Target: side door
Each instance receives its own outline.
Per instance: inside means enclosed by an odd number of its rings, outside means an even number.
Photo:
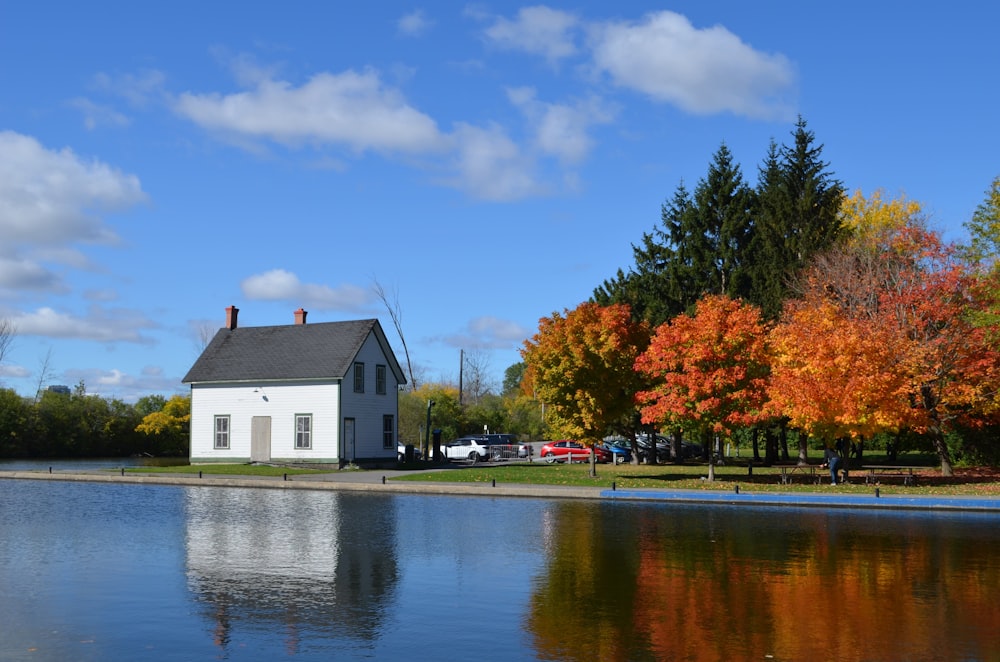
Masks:
[[[350,462],[354,462],[356,455],[356,427],[354,418],[344,418],[344,427],[342,455]]]

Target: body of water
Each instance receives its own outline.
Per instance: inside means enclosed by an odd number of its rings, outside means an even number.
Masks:
[[[887,512],[502,498],[3,480],[0,485],[0,660],[271,660],[275,659],[472,660],[1000,660],[1000,517],[988,514]]]

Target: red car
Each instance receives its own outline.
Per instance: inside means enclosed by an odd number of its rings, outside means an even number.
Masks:
[[[567,440],[545,443],[541,449],[540,454],[541,458],[550,463],[558,461],[579,462],[589,461],[591,448],[579,442]],[[611,462],[613,458],[612,453],[601,447],[593,447],[597,462]]]

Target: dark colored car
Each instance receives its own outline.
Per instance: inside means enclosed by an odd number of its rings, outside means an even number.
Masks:
[[[571,462],[575,461],[580,462],[589,461],[591,448],[579,442],[567,440],[545,443],[540,450],[540,457],[550,463],[558,461]],[[597,462],[605,463],[614,460],[611,452],[601,446],[595,446],[593,449]]]
[[[632,455],[627,441],[606,442],[600,445],[611,453],[615,464],[619,464],[630,463]]]

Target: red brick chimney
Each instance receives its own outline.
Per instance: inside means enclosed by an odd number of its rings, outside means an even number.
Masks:
[[[237,320],[239,309],[234,306],[230,306],[226,308],[226,328],[232,330],[237,328]]]
[[[295,325],[306,325],[306,318],[308,313],[302,308],[300,308],[294,312]]]

